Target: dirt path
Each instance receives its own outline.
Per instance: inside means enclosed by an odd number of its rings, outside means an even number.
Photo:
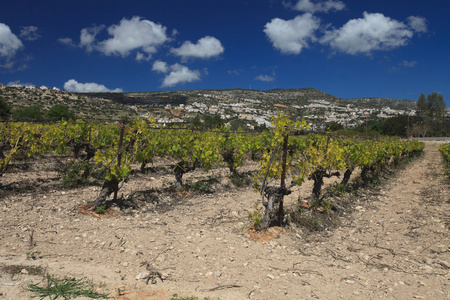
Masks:
[[[444,182],[442,162],[437,143],[427,141],[424,157],[418,159],[394,175],[392,179],[374,189],[359,192],[353,213],[348,212],[341,226],[336,229],[312,235],[292,226],[287,232],[271,231],[279,237],[266,242],[253,241],[244,231],[249,226],[248,213],[258,198],[250,188],[236,190],[225,180],[221,180],[222,192],[184,199],[182,194],[176,203],[162,194],[148,191],[156,185],[155,179],[149,176],[134,178],[126,187],[125,194],[135,191],[147,191],[141,194],[149,203],[147,209],[129,210],[131,215],[100,219],[79,213],[76,208],[97,196],[98,186],[69,190],[58,190],[53,182],[56,174],[49,170],[31,170],[17,175],[7,174],[9,180],[47,184],[46,194],[36,192],[31,185],[20,193],[10,194],[0,200],[0,265],[3,271],[0,275],[0,299],[27,299],[31,294],[23,290],[30,282],[39,283],[43,278],[27,271],[31,266],[41,267],[53,275],[92,279],[104,291],[108,291],[117,299],[170,299],[172,295],[233,299],[449,299],[450,283],[450,187]],[[147,285],[144,279],[135,279],[148,271],[141,264],[147,261],[161,272],[166,281]],[[5,267],[19,266],[20,274],[7,273]],[[295,205],[297,194],[287,199],[287,205]],[[27,259],[27,253],[36,253],[36,259]],[[118,296],[118,289],[125,293]]]

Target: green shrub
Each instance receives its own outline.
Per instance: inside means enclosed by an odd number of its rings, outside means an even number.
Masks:
[[[11,112],[11,107],[2,99],[0,99],[0,118],[6,118],[10,116]]]
[[[45,118],[42,112],[40,107],[36,106],[31,106],[18,110],[13,113],[13,118],[18,119],[19,119],[41,120]]]
[[[52,106],[46,114],[47,118],[52,119],[58,120],[65,119],[65,120],[74,119],[75,117],[74,113],[70,111],[66,105],[59,104],[55,104],[57,105]]]

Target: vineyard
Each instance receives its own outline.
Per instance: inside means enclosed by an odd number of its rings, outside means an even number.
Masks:
[[[161,270],[163,281],[156,286],[180,293],[186,291],[207,297],[227,295],[228,299],[238,298],[265,299],[263,290],[278,280],[282,283],[292,277],[298,285],[273,290],[270,298],[279,293],[289,293],[288,299],[298,299],[298,291],[312,285],[316,294],[318,286],[325,284],[323,270],[301,262],[327,256],[340,270],[348,270],[342,280],[346,284],[367,285],[344,266],[361,263],[368,269],[398,271],[403,265],[390,266],[386,255],[395,251],[381,236],[368,244],[352,244],[348,250],[328,245],[314,253],[312,248],[324,241],[331,229],[319,223],[333,214],[343,218],[344,229],[351,224],[350,211],[355,209],[343,205],[345,201],[352,202],[358,214],[364,212],[360,198],[370,198],[368,203],[382,199],[384,194],[375,190],[382,179],[393,175],[396,168],[404,169],[404,159],[414,164],[423,159],[424,144],[416,141],[382,137],[374,138],[310,131],[305,122],[294,122],[281,114],[273,120],[274,130],[262,132],[232,131],[226,127],[213,130],[199,130],[191,128],[159,128],[150,120],[136,120],[128,124],[117,123],[105,124],[82,121],[49,123],[0,123],[0,191],[4,201],[2,221],[8,234],[0,239],[11,248],[2,259],[35,265],[56,263],[73,269],[77,276],[92,274],[105,266],[107,287],[120,300],[125,290],[134,291],[147,288],[145,280],[135,279],[147,271],[140,263],[147,262]],[[243,277],[231,271],[237,266],[265,274],[248,286]],[[31,168],[41,178],[32,185],[21,186],[15,183],[24,179]],[[445,241],[439,239],[428,244],[424,252],[433,249],[446,257]],[[374,259],[376,252],[351,247],[371,244],[372,248],[386,253]],[[442,145],[439,150],[449,159],[449,145]],[[158,292],[147,290],[147,296],[154,292],[155,299],[166,299]],[[135,204],[138,199],[148,204],[145,210]],[[422,274],[418,265],[409,271],[413,274]],[[444,274],[435,268],[428,279],[433,280],[433,274]],[[245,292],[232,292],[245,286]],[[256,260],[264,268],[256,268]],[[303,216],[309,216],[307,225]],[[303,246],[294,246],[299,240]],[[206,289],[204,283],[213,285]]]
[[[398,165],[401,159],[419,154],[425,146],[415,140],[402,140],[394,138],[370,139],[363,140],[357,137],[335,137],[330,134],[316,134],[309,132],[306,123],[301,121],[293,122],[287,117],[280,114],[273,121],[275,130],[253,134],[246,132],[233,132],[226,127],[213,131],[203,131],[186,128],[154,128],[154,123],[136,119],[131,125],[115,123],[107,125],[79,120],[75,122],[63,121],[51,124],[15,123],[2,123],[0,130],[0,176],[4,174],[8,167],[17,157],[41,155],[52,152],[57,156],[71,154],[78,165],[85,166],[81,174],[71,174],[86,179],[93,167],[100,168],[104,181],[101,190],[92,207],[94,211],[105,205],[108,198],[113,194],[113,201],[117,201],[118,190],[129,180],[135,164],[140,164],[140,171],[144,172],[147,164],[152,164],[159,159],[168,159],[174,162],[172,167],[177,190],[183,189],[183,175],[198,168],[207,171],[225,165],[229,170],[229,177],[239,177],[238,168],[243,166],[246,160],[252,159],[259,162],[260,168],[255,177],[255,187],[263,196],[262,202],[266,209],[263,219],[255,221],[258,229],[268,228],[271,223],[277,221],[279,226],[283,224],[283,196],[291,193],[290,188],[294,186],[301,186],[306,179],[315,181],[311,199],[307,205],[318,207],[326,205],[321,197],[323,182],[323,178],[343,175],[342,184],[345,188],[353,171],[358,167],[361,171],[361,179],[366,182],[389,164]],[[270,186],[266,183],[280,179],[279,187]],[[277,212],[273,209],[276,205],[279,207]],[[291,183],[286,184],[289,176]]]
[[[443,154],[444,158],[446,161],[448,165],[447,167],[450,167],[450,144],[443,144],[439,149],[442,154]]]

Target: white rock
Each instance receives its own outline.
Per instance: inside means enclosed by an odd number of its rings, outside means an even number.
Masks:
[[[147,272],[142,272],[144,273],[139,273],[135,278],[136,280],[143,279],[149,276],[149,273]]]
[[[271,274],[268,274],[267,277],[268,277],[272,280],[275,279],[275,276]]]
[[[353,280],[349,279],[348,278],[345,282],[349,284],[353,284],[356,282]]]

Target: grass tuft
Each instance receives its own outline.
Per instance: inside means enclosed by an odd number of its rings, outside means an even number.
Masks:
[[[85,279],[74,280],[69,278],[59,279],[47,273],[46,278],[47,283],[43,286],[39,286],[36,284],[29,284],[26,290],[36,294],[30,298],[37,298],[43,299],[47,297],[52,300],[57,299],[60,297],[67,300],[82,296],[95,299],[105,299],[109,297],[107,295],[95,292],[93,286],[92,282],[88,281]]]

